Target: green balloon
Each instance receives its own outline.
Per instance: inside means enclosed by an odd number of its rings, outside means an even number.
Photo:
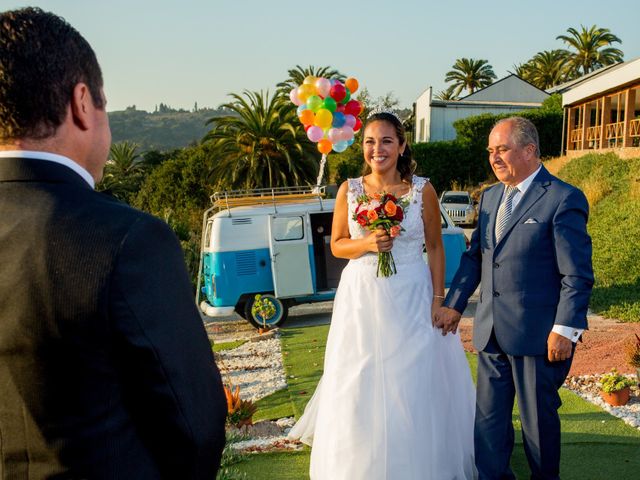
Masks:
[[[323,103],[322,99],[318,96],[316,95],[312,95],[314,96],[310,96],[307,100],[307,107],[311,110],[315,112],[320,108],[321,108]]]
[[[345,87],[346,93],[346,94],[343,100],[339,103],[344,104],[345,104],[349,101],[351,97],[351,93],[349,89]]]
[[[323,108],[324,108],[332,112],[335,112],[337,108],[337,104],[335,100],[329,96],[324,99],[323,104]]]

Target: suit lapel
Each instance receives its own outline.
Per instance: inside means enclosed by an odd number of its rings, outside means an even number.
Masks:
[[[550,183],[551,176],[543,166],[532,182],[520,201],[514,209],[501,237],[500,242],[497,242],[496,246],[502,243],[508,236],[513,228],[521,219],[530,208],[547,192],[547,188]],[[495,212],[492,212],[495,226],[495,219],[497,212],[498,205]]]

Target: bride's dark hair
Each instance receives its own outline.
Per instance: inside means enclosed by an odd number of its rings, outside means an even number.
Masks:
[[[403,124],[394,114],[385,112],[373,113],[368,117],[366,123],[363,128],[363,134],[368,125],[376,121],[385,121],[391,124],[395,129],[400,145],[406,142],[406,131]],[[410,183],[417,164],[412,158],[411,150],[407,142],[404,151],[398,158],[396,167],[400,174],[402,180]],[[362,174],[366,175],[372,172],[369,165],[365,163]]]

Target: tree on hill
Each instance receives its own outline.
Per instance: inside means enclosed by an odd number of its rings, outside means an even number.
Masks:
[[[205,137],[203,142],[211,147],[215,154],[215,161],[210,173],[213,184],[228,188],[243,189],[313,184],[317,173],[319,155],[314,144],[308,140],[296,117],[295,108],[291,108],[289,98],[281,95],[274,95],[270,99],[268,93],[244,91],[244,96],[232,94],[234,101],[224,106],[235,114],[215,118],[215,126]]]
[[[450,71],[446,73],[445,82],[453,82],[454,94],[457,98],[464,89],[471,94],[477,90],[491,85],[496,78],[496,76],[488,60],[461,58],[456,60]]]
[[[568,61],[576,76],[584,75],[603,66],[609,65],[623,61],[623,51],[612,46],[613,43],[622,43],[621,39],[615,35],[607,28],[600,28],[594,25],[588,29],[581,25],[580,31],[572,27],[567,30],[568,35],[560,35],[555,38],[563,41],[572,49],[569,53]]]

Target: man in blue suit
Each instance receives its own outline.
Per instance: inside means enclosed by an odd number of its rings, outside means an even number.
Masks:
[[[480,284],[480,296],[474,323],[474,345],[479,353],[475,437],[475,456],[480,479],[515,479],[509,465],[514,439],[512,412],[515,394],[518,398],[525,451],[533,479],[558,479],[560,458],[560,422],[557,410],[561,404],[558,391],[570,369],[575,343],[587,326],[586,315],[593,279],[590,238],[587,232],[588,204],[581,191],[551,175],[540,162],[538,134],[532,122],[520,117],[511,117],[498,122],[490,132],[488,150],[490,164],[500,183],[489,188],[482,194],[478,225],[472,235],[470,248],[464,255],[444,303],[436,318],[436,324],[444,333],[455,332],[469,298]]]

